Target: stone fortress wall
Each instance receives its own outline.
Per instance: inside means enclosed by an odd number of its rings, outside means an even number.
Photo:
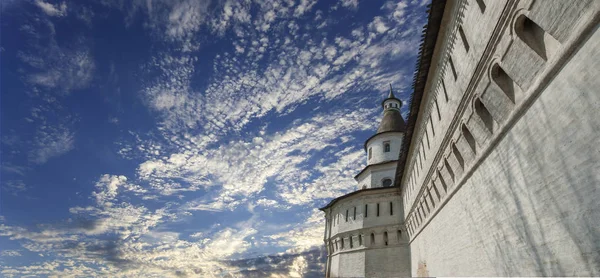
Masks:
[[[401,182],[403,212],[408,233],[412,276],[506,276],[563,275],[600,276],[600,207],[597,203],[600,192],[600,138],[600,35],[597,31],[599,21],[600,1],[592,0],[565,1],[561,0],[452,0],[447,2]]]

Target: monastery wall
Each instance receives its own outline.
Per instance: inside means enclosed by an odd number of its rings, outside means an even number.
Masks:
[[[412,276],[600,276],[600,207],[595,204],[600,196],[600,139],[597,135],[600,128],[600,35],[597,31],[600,15],[600,1],[573,1],[551,0],[540,1],[459,0],[448,1],[418,117],[401,183],[405,220],[409,234]]]

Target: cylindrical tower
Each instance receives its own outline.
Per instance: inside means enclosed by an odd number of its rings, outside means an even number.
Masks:
[[[365,141],[364,147],[367,154],[367,166],[360,173],[355,176],[355,179],[358,183],[358,189],[362,189],[391,186],[394,181],[396,166],[406,129],[406,125],[401,115],[400,110],[402,102],[394,96],[391,86],[388,97],[382,102],[383,112],[383,116],[377,132]]]
[[[410,264],[407,237],[405,232],[403,207],[399,187],[393,186],[396,168],[404,134],[406,127],[400,113],[401,101],[395,97],[390,86],[390,93],[382,104],[384,111],[382,120],[376,133],[365,141],[364,147],[367,153],[367,166],[355,176],[358,186],[357,190],[333,200],[320,210],[325,211],[326,225],[324,239],[328,253],[326,277],[394,277],[410,275]]]

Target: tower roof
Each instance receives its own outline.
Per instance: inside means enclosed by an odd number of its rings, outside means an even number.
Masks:
[[[394,132],[406,132],[406,124],[400,113],[399,107],[393,108],[385,108],[385,102],[389,100],[397,100],[402,106],[402,101],[394,96],[392,88],[390,83],[390,91],[388,97],[383,101],[382,105],[384,108],[384,114],[376,133],[370,137],[366,140],[364,145],[365,151],[367,148],[367,143],[372,139],[378,135],[383,133]]]
[[[406,132],[406,126],[405,122],[402,117],[400,111],[393,109],[389,109],[384,111],[383,117],[376,134],[387,132]]]
[[[399,109],[385,109],[385,101],[393,100],[397,100],[402,106],[402,101],[395,97],[391,84],[390,83],[390,88],[388,97],[381,103],[384,108],[384,113],[383,117],[376,134],[393,131],[398,132],[406,132],[406,125],[400,113]]]

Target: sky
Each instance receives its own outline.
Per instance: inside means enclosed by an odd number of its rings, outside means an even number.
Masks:
[[[182,0],[88,0],[82,1],[2,0],[0,26],[0,277],[40,276],[77,277],[323,277],[326,254],[323,244],[324,216],[318,209],[334,198],[357,189],[353,178],[367,163],[363,143],[376,129],[382,114],[381,104],[391,83],[397,96],[405,102],[402,110],[405,117],[422,29],[426,21],[426,0],[381,1],[249,0],[222,1]]]

